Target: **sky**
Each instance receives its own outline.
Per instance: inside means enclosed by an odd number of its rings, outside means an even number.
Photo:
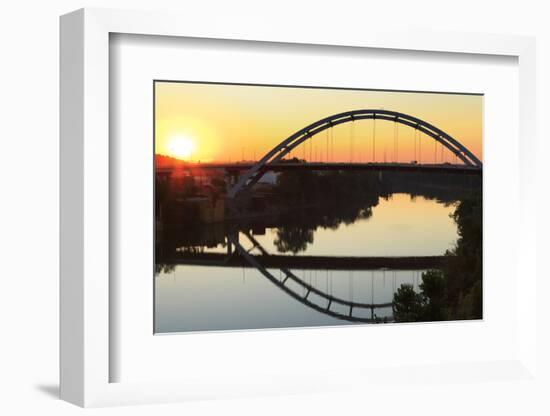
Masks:
[[[189,161],[199,162],[234,162],[242,160],[257,160],[290,135],[311,123],[328,116],[345,111],[361,109],[382,109],[396,111],[417,117],[438,127],[455,138],[482,160],[483,96],[470,95],[310,88],[294,87],[213,84],[171,82],[155,82],[155,152]],[[319,134],[292,152],[291,156],[311,161],[356,162],[408,162],[416,160],[422,163],[455,162],[455,157],[425,134],[416,140],[415,129],[379,119],[373,129],[373,120],[362,120],[340,125]],[[375,143],[373,156],[373,134]]]

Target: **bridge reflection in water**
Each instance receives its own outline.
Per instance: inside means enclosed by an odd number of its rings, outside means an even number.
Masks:
[[[409,283],[417,290],[424,270],[439,267],[443,259],[442,254],[456,239],[456,227],[449,215],[454,210],[454,206],[419,197],[414,199],[404,193],[387,200],[381,200],[372,217],[358,220],[335,229],[315,228],[315,239],[305,249],[296,253],[280,252],[277,240],[281,235],[281,228],[260,229],[246,226],[231,230],[221,226],[201,227],[199,236],[192,237],[189,233],[176,233],[174,239],[167,238],[157,249],[157,262],[164,266],[157,276],[156,331],[161,332],[266,328],[388,322],[393,322],[392,295],[402,283]],[[408,211],[407,223],[400,224],[390,215],[397,204]],[[354,235],[361,235],[360,244],[354,243]],[[385,234],[375,233],[381,229],[392,231]],[[395,239],[395,230],[399,230],[400,240]]]
[[[305,305],[319,312],[336,318],[354,322],[372,323],[376,321],[374,314],[374,310],[378,308],[388,308],[392,306],[392,302],[384,303],[372,303],[356,302],[352,300],[347,300],[333,295],[317,288],[313,285],[300,278],[290,270],[286,268],[281,268],[282,278],[277,278],[267,269],[262,265],[260,260],[250,254],[250,250],[246,250],[240,243],[237,235],[228,236],[228,242],[235,246],[235,248],[239,255],[243,257],[264,276],[287,294]],[[248,233],[244,235],[253,243],[253,247],[261,252],[262,256],[269,256],[262,246]],[[334,303],[347,309],[347,313],[343,313],[331,308]],[[312,300],[313,294],[326,303],[323,305]],[[362,317],[359,311],[363,312],[366,310],[370,312],[370,317]],[[287,280],[295,283],[294,287],[286,284]],[[354,316],[354,309],[356,313]]]
[[[163,259],[165,265],[175,267],[186,267],[185,272],[190,278],[194,271],[224,267],[231,268],[237,271],[241,269],[243,273],[217,274],[221,287],[225,285],[222,281],[230,276],[235,280],[242,276],[243,292],[249,290],[246,286],[260,275],[286,295],[313,311],[334,319],[342,323],[374,323],[393,322],[391,295],[403,283],[412,284],[417,290],[423,270],[433,267],[441,262],[442,256],[392,257],[347,257],[364,262],[352,269],[348,267],[330,268],[335,259],[331,256],[288,256],[271,255],[250,232],[236,232],[226,236],[225,253],[194,252],[184,249],[171,251],[172,255]],[[300,263],[308,263],[310,257],[322,265],[324,260],[329,267],[317,268],[301,267]],[[381,288],[385,293],[386,301],[377,301]],[[404,260],[401,266],[391,268],[392,264],[399,264],[400,260]],[[337,257],[343,265],[346,261],[346,257]],[[337,322],[323,320],[326,326]],[[258,273],[249,273],[246,269],[252,269]],[[166,273],[165,278],[170,280],[170,273]],[[284,267],[286,263],[295,268]],[[383,263],[391,267],[380,267]],[[235,304],[236,309],[244,306]],[[200,277],[192,276],[199,282]],[[374,260],[373,264],[369,265],[369,260]],[[229,329],[213,327],[209,329]]]

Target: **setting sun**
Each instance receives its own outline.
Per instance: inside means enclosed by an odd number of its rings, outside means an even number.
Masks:
[[[167,148],[171,156],[182,159],[189,159],[196,149],[195,143],[190,138],[183,136],[175,136],[170,139]]]

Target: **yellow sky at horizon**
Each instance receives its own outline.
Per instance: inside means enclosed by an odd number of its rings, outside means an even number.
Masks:
[[[483,96],[468,95],[331,89],[169,82],[155,82],[155,153],[174,156],[174,143],[188,141],[192,144],[184,146],[185,154],[191,153],[190,161],[217,161],[221,162],[258,159],[291,134],[311,123],[328,116],[345,111],[370,108],[398,111],[420,118],[438,127],[458,140],[482,160],[482,142]],[[372,161],[373,149],[373,120],[362,120],[333,127],[333,151],[327,146],[327,131],[317,135],[310,144],[304,145],[293,151],[292,156],[317,161]],[[454,157],[445,151],[441,160],[441,145],[434,145],[434,140],[426,136],[422,137],[419,156],[419,146],[414,148],[415,130],[404,125],[398,125],[398,145],[395,153],[394,134],[394,122],[380,121],[376,123],[375,161],[390,161],[409,162],[414,159],[426,163],[448,161],[453,163]]]

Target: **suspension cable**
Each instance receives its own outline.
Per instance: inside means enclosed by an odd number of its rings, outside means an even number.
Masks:
[[[333,159],[333,139],[332,128],[329,128],[329,159],[332,163]]]
[[[396,146],[395,131],[395,127],[396,123],[394,121],[393,130],[393,148],[392,152],[391,161],[394,162],[395,160]]]
[[[331,129],[331,157],[333,162],[335,161],[334,156],[334,132],[332,128]]]
[[[397,121],[394,123],[395,127],[395,162],[398,163],[399,159],[399,124]]]
[[[420,165],[422,161],[422,153],[421,144],[422,142],[421,137],[421,133],[422,132],[418,131],[418,136],[419,154],[419,159],[418,161]]]
[[[373,138],[372,157],[372,161],[374,164],[375,160],[375,149],[376,131],[376,117],[374,113],[373,118]]]
[[[355,121],[352,117],[351,122],[350,128],[349,147],[349,163],[353,163],[353,135],[354,131]]]
[[[327,129],[326,136],[326,161],[328,164],[329,160],[329,129]]]
[[[418,160],[417,155],[417,135],[418,135],[416,127],[415,126],[414,135],[414,160],[416,161]]]

